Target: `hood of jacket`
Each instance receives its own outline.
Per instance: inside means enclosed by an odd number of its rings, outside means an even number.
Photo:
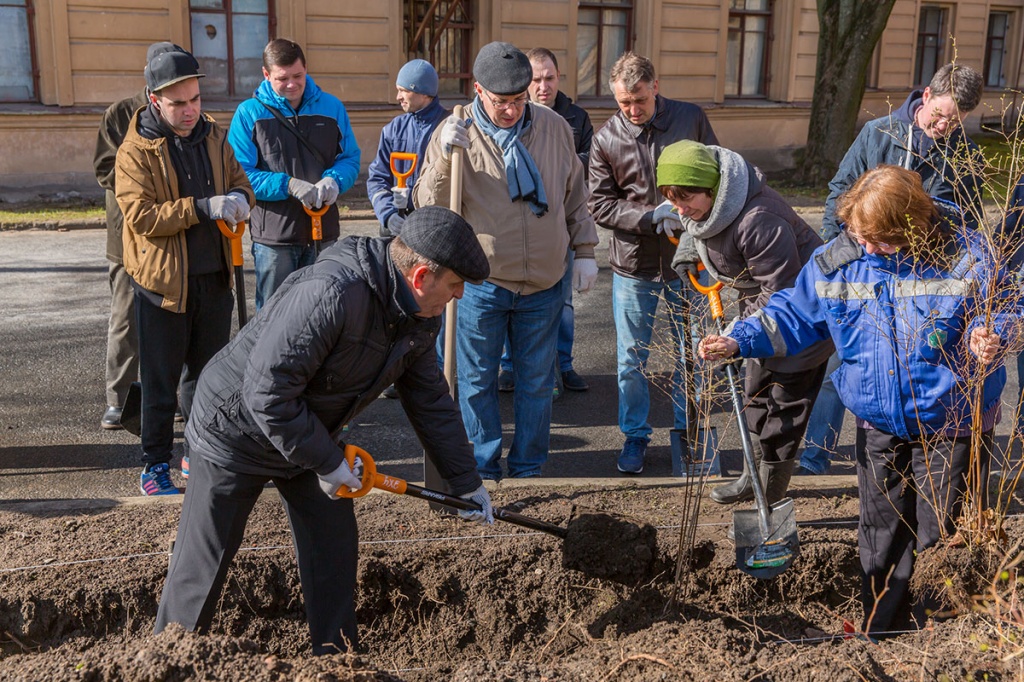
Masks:
[[[264,79],[254,92],[253,96],[262,102],[279,110],[285,114],[294,114],[298,113],[285,98],[275,92],[269,80]],[[309,103],[316,103],[320,98],[322,91],[311,76],[306,74],[306,84],[302,99],[299,106],[299,111]]]
[[[680,219],[686,231],[698,240],[703,240],[717,235],[735,222],[741,213],[748,199],[751,182],[751,167],[739,154],[725,148],[709,145],[708,149],[718,162],[720,170],[720,179],[718,188],[713,194],[713,205],[707,217],[701,221],[696,221],[680,214]]]

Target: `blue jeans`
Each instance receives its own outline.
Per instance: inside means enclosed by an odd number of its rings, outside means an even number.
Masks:
[[[830,375],[841,365],[837,354],[833,353],[827,364],[826,373],[811,413],[805,437],[804,450],[800,458],[800,466],[816,474],[824,474],[828,472],[832,458],[835,454],[842,428],[845,414],[845,408],[838,395]]]
[[[474,446],[478,470],[483,478],[497,480],[503,476],[500,466],[502,435],[502,427],[497,388],[499,364],[506,332],[516,361],[513,371],[516,386],[513,399],[514,435],[508,454],[508,474],[512,477],[538,476],[548,456],[556,333],[563,301],[562,281],[548,289],[528,295],[517,294],[488,282],[477,285],[467,284],[458,308],[457,323],[457,362],[460,405],[468,436]]]
[[[573,292],[572,283],[574,256],[574,250],[569,250],[567,269],[562,281],[565,293],[565,297],[558,328],[556,348],[557,352],[557,364],[556,368],[559,373],[567,372],[573,369],[573,360],[572,351],[574,343],[574,309],[572,299]],[[501,370],[512,373],[513,365],[512,356],[508,342],[506,337],[503,354],[501,360]]]
[[[618,415],[619,428],[626,437],[649,438],[652,430],[648,420],[650,403],[648,378],[645,374],[651,343],[659,300],[663,296],[667,305],[668,326],[671,339],[671,350],[675,365],[672,378],[672,398],[674,414],[674,428],[686,429],[686,398],[681,376],[683,369],[682,344],[686,337],[681,316],[672,312],[678,312],[685,304],[681,281],[657,282],[629,278],[615,273],[613,277],[613,315],[616,329],[617,349],[617,370],[619,406]]]
[[[267,245],[253,242],[252,249],[256,279],[255,306],[257,310],[261,309],[289,275],[299,269],[315,262],[317,253],[314,245]],[[334,240],[322,242],[321,249],[325,249],[336,242]]]

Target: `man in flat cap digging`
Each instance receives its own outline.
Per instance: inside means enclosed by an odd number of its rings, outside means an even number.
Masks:
[[[507,332],[514,363],[514,405],[515,433],[508,455],[507,472],[510,477],[540,476],[548,451],[557,331],[565,296],[562,282],[571,249],[575,252],[572,285],[580,293],[590,290],[598,274],[593,250],[598,241],[595,224],[588,211],[584,169],[576,154],[572,130],[557,112],[529,102],[528,89],[534,75],[527,55],[509,43],[494,42],[482,47],[473,67],[476,96],[468,111],[471,121],[450,117],[435,132],[426,153],[426,164],[413,192],[416,206],[447,204],[450,192],[452,147],[466,148],[461,213],[476,229],[490,265],[490,274],[485,282],[467,285],[457,316],[457,354],[459,398],[467,432],[474,445],[477,464],[483,479],[502,479],[501,456],[502,429],[497,386],[500,356]]]
[[[483,486],[459,412],[437,367],[434,345],[445,304],[461,296],[466,282],[482,283],[491,271],[471,225],[447,208],[429,207],[411,213],[399,238],[347,237],[323,252],[316,263],[293,274],[225,349],[211,360],[200,379],[185,436],[191,448],[190,473],[177,536],[157,616],[156,633],[175,621],[190,630],[204,632],[211,626],[229,565],[240,546],[249,514],[268,480],[276,484],[290,521],[314,654],[334,653],[356,643],[355,595],[358,539],[352,500],[337,497],[341,487],[360,488],[360,481],[347,462],[342,427],[375,400],[385,386],[395,383],[410,421],[431,460],[455,494],[477,502],[484,511],[459,513],[465,519],[493,523],[490,499]]]

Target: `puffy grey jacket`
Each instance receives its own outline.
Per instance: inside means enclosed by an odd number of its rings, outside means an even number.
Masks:
[[[441,319],[415,317],[418,308],[387,253],[390,240],[349,236],[324,252],[315,264],[293,274],[250,323],[207,364],[200,378],[185,436],[191,447],[230,471],[260,475],[293,476],[308,468],[324,475],[339,467],[343,458],[342,427],[374,401],[385,387],[395,382],[408,417],[431,460],[457,496],[481,486],[472,449],[459,412],[438,369],[433,350]]]

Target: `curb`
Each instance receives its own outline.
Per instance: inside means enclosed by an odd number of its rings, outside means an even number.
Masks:
[[[180,505],[184,495],[168,495],[148,497],[140,495],[131,497],[18,500],[0,500],[0,512],[35,514],[55,512],[100,510],[147,505]],[[606,488],[661,488],[686,487],[688,483],[687,479],[675,478],[644,479],[632,477],[612,478],[550,478],[533,477],[522,479],[506,479],[496,483],[487,480],[486,486],[489,491],[496,491],[545,488],[579,488],[583,489]],[[794,477],[790,490],[803,490],[845,488],[856,488],[856,475],[824,475],[820,476]],[[731,481],[736,477],[721,477],[705,482],[710,486]],[[278,491],[273,488],[266,488],[261,494],[261,499],[271,496],[278,499]],[[370,494],[394,495],[389,492],[373,489]],[[422,486],[423,482],[409,481]]]

